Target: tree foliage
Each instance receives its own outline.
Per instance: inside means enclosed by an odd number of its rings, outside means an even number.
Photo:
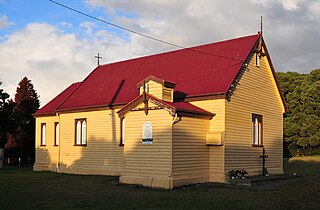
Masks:
[[[25,76],[19,83],[16,92],[15,97],[15,101],[14,116],[16,124],[16,129],[12,138],[11,136],[11,144],[16,146],[18,155],[22,158],[25,163],[34,160],[35,135],[35,120],[32,115],[38,110],[40,105],[37,93],[34,89],[33,85],[30,80]]]
[[[9,98],[9,94],[8,94],[2,89],[0,89],[0,148],[3,148],[7,141],[7,137],[8,133],[12,130],[13,118],[13,112],[14,104],[12,101],[8,100]],[[1,80],[0,82],[0,86],[2,84]]]
[[[284,120],[284,141],[291,155],[311,155],[320,154],[320,69],[310,71],[310,74],[301,74],[293,72],[277,73],[280,84],[282,90],[288,105],[288,111],[285,115]]]

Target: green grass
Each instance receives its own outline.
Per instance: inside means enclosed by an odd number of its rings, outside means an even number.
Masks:
[[[117,182],[117,177],[73,175],[52,173],[50,172],[34,172],[29,168],[10,168],[0,169],[0,209],[284,209],[320,209],[320,157],[306,158],[295,158],[285,161],[285,171],[289,173],[295,173],[308,175],[304,178],[271,188],[237,187],[219,184],[215,185],[197,185],[171,190],[151,189],[133,185],[122,185]]]
[[[306,175],[320,175],[320,156],[307,156],[305,157],[301,157],[285,158],[284,160],[284,164],[285,172],[288,173],[294,173]]]

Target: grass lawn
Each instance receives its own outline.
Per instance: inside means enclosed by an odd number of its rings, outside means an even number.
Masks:
[[[133,185],[124,185],[118,184],[117,177],[99,176],[72,175],[47,172],[34,172],[29,168],[8,168],[0,169],[0,209],[284,209],[320,209],[320,156],[318,157],[309,157],[285,159],[285,171],[289,173],[305,174],[305,178],[290,182],[271,189],[267,188],[241,187],[234,187],[226,185],[197,185],[171,190],[151,189]]]

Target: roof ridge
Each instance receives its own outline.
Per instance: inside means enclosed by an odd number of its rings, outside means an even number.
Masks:
[[[210,45],[222,43],[231,41],[235,41],[241,39],[257,36],[259,36],[259,33],[258,33],[256,34],[255,34],[239,37],[234,38],[230,39],[225,39],[220,41],[208,43],[197,45],[192,46],[181,49],[177,49],[175,50],[162,52],[154,54],[146,55],[139,57],[117,61],[100,65],[101,66],[105,66],[112,65],[120,63],[127,62],[135,60],[142,59],[155,56],[159,56],[159,55],[175,53],[180,51],[189,50],[194,48],[198,48],[203,47]],[[209,52],[202,52],[205,54],[210,54]],[[212,54],[214,56],[216,56],[217,55]],[[199,51],[198,53],[200,53]]]

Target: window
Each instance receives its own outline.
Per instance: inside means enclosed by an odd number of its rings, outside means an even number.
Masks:
[[[54,146],[58,146],[59,144],[59,123],[57,122],[55,122],[54,126],[55,130],[54,137]]]
[[[262,146],[263,144],[263,126],[262,115],[252,114],[252,142],[253,146]]]
[[[256,53],[256,66],[259,67],[260,65],[260,57],[259,53]]]
[[[122,134],[122,144],[126,143],[125,142],[125,118],[123,118],[122,121],[122,132],[121,130]]]
[[[145,144],[152,144],[153,140],[152,133],[152,124],[149,122],[145,122],[142,129],[142,143]]]
[[[80,146],[85,146],[87,143],[87,128],[86,119],[76,119],[75,122],[75,145]]]
[[[45,123],[41,123],[41,140],[40,145],[42,146],[46,146],[46,124]]]

